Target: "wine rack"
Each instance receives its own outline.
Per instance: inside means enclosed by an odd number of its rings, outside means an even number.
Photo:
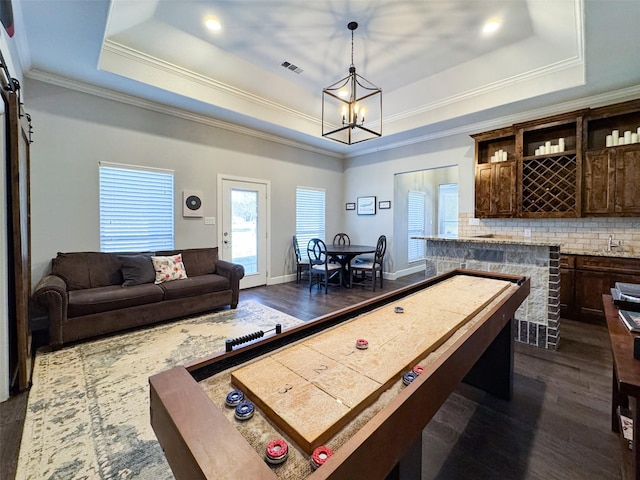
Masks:
[[[575,152],[571,153],[567,152],[566,154],[547,156],[525,160],[522,166],[522,216],[576,216],[576,197],[577,157]]]

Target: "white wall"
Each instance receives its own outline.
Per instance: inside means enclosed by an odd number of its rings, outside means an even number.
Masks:
[[[459,201],[459,212],[473,212],[474,204],[474,142],[468,135],[457,135],[416,144],[388,151],[379,152],[347,160],[345,171],[345,201],[353,203],[358,196],[376,195],[378,200],[394,200],[394,174],[458,165]],[[423,264],[413,268],[406,263],[406,248],[402,249],[394,240],[394,201],[391,210],[379,210],[375,216],[358,216],[352,211],[346,213],[346,230],[349,234],[353,243],[374,244],[378,236],[382,234],[387,236],[387,254],[385,258],[385,272],[389,272],[389,278],[394,278],[424,268]]]
[[[295,266],[291,251],[291,238],[295,230],[295,190],[298,185],[326,189],[327,232],[336,232],[342,229],[344,204],[343,161],[333,158],[247,136],[156,112],[37,81],[28,80],[28,107],[33,119],[34,141],[31,147],[31,166],[32,276],[34,284],[49,270],[51,259],[60,251],[99,251],[98,186],[98,163],[104,161],[171,169],[175,170],[175,245],[176,249],[217,245],[217,226],[204,225],[204,218],[182,218],[182,189],[203,191],[204,216],[216,216],[216,181],[218,173],[271,180],[271,270],[268,275],[268,283],[276,283],[295,276]]]
[[[439,217],[439,185],[458,182],[458,165],[394,174],[394,199],[392,204],[394,212],[394,227],[393,232],[395,260],[395,270],[405,272],[416,269],[422,269],[425,261],[413,262],[409,264],[408,260],[408,191],[419,191],[425,193],[425,229],[424,234],[428,236],[440,233],[438,229]]]

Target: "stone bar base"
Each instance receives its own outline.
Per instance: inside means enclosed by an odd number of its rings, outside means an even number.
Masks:
[[[559,296],[560,284],[559,262],[560,246],[519,242],[474,239],[444,239],[426,238],[426,273],[427,278],[444,273],[457,268],[463,268],[528,276],[531,280],[531,291],[529,296],[516,312],[515,341],[554,350],[559,343],[560,320]]]

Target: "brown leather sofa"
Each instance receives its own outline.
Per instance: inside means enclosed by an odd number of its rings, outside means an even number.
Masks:
[[[229,305],[233,310],[237,307],[239,296],[239,283],[245,274],[243,266],[218,259],[218,248],[214,247],[133,254],[89,252],[59,253],[52,261],[51,272],[38,283],[33,294],[33,299],[47,310],[49,323],[49,343],[54,348],[59,348],[67,343],[131,328],[209,311]],[[156,284],[151,256],[171,256],[181,254],[187,278]]]

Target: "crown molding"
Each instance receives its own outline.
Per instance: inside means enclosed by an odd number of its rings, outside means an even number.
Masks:
[[[521,113],[487,120],[459,127],[449,128],[399,141],[364,149],[359,149],[355,152],[341,153],[316,147],[280,136],[241,126],[150,101],[104,88],[91,85],[64,77],[37,70],[31,70],[24,76],[33,79],[134,106],[190,121],[279,144],[339,159],[348,159],[378,152],[386,151],[460,134],[471,134],[503,127],[517,123],[589,107],[597,107],[640,98],[640,85],[580,98],[531,110]]]
[[[76,91],[111,100],[163,114],[244,135],[279,144],[339,159],[344,159],[344,154],[317,147],[277,135],[215,119],[209,116],[198,114],[144,99],[139,97],[92,85],[38,70],[32,69],[24,75],[28,78],[40,81]]]
[[[576,54],[563,60],[491,83],[444,98],[389,116],[383,119],[384,123],[388,124],[422,114],[457,103],[463,102],[485,94],[493,93],[514,85],[537,80],[577,67],[585,68],[584,24],[585,20],[583,0],[574,0],[575,16],[574,16],[576,35]]]
[[[375,147],[352,154],[346,154],[347,159],[383,151],[391,150],[416,144],[456,135],[465,134],[469,135],[480,132],[496,129],[523,122],[585,108],[593,108],[636,99],[640,97],[640,85],[602,93],[588,97],[585,97],[534,109],[522,113],[496,118],[459,127],[447,129],[415,137],[410,139]]]
[[[279,111],[285,115],[292,116],[304,121],[316,122],[319,126],[321,123],[317,118],[259,96],[225,83],[219,81],[198,73],[113,41],[106,38],[103,44],[102,50],[130,61],[137,62],[141,64],[172,75],[177,76],[189,82],[193,82],[227,95],[231,95],[237,98],[274,111]]]
[[[457,103],[468,101],[476,97],[499,91],[505,88],[535,80],[539,80],[545,77],[579,66],[584,66],[584,62],[580,56],[576,56],[571,58],[524,73],[516,75],[473,89],[429,103],[389,116],[384,119],[384,123],[388,124],[422,114]]]

